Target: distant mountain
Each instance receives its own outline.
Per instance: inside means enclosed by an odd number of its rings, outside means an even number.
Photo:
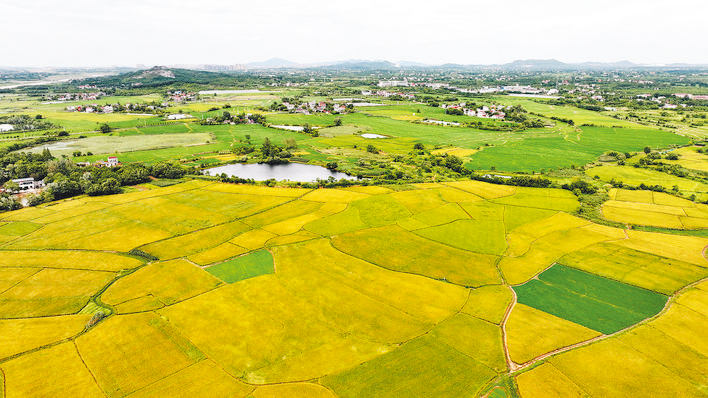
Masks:
[[[279,58],[273,58],[262,62],[257,62],[246,64],[247,68],[260,68],[264,69],[279,68],[287,68],[296,66],[300,64],[287,60]]]
[[[431,66],[430,64],[420,63],[421,62],[407,61],[399,61],[398,64],[399,66],[404,67],[427,67]]]
[[[338,63],[327,65],[322,65],[314,68],[323,69],[350,70],[350,71],[373,70],[399,70],[400,66],[388,61],[363,61],[356,60],[352,61],[346,61]]]
[[[527,60],[517,60],[507,64],[499,65],[505,69],[516,69],[539,70],[555,70],[572,68],[573,66],[554,59],[539,60],[537,59],[531,59]]]

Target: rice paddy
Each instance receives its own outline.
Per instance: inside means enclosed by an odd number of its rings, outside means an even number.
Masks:
[[[103,198],[81,198],[0,214],[0,260],[0,365],[4,397],[36,395],[134,397],[207,395],[244,397],[299,396],[332,397],[389,396],[478,396],[491,390],[496,396],[517,388],[522,397],[582,395],[601,396],[664,393],[690,397],[704,393],[707,347],[703,332],[708,314],[708,288],[699,282],[708,276],[708,263],[702,255],[707,239],[610,228],[570,215],[579,202],[567,191],[511,187],[471,181],[413,185],[398,191],[382,187],[308,190],[201,182],[191,182]],[[615,191],[613,201],[643,205],[640,211],[670,214],[673,207],[694,218],[703,208],[671,196]],[[507,380],[512,389],[499,389],[500,380]],[[652,391],[641,381],[652,378]]]

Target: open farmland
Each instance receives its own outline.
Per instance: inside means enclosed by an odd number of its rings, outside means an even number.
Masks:
[[[564,395],[571,392],[600,397],[634,391],[651,374],[654,389],[688,397],[704,395],[708,350],[701,332],[706,326],[708,261],[702,255],[708,239],[616,229],[570,215],[580,203],[570,191],[494,185],[476,181],[328,189],[281,188],[191,181],[166,187],[105,197],[81,197],[0,214],[0,364],[4,397],[33,395],[134,397],[211,395],[240,397],[301,396],[332,397],[391,396],[481,396],[492,390],[495,397]],[[665,197],[639,194],[634,200],[651,200],[651,205],[692,207]],[[614,199],[633,199],[616,191]]]
[[[609,220],[630,224],[680,229],[695,229],[708,227],[708,206],[701,203],[696,203],[660,192],[619,190],[613,189],[608,193],[611,199],[603,204],[603,216]]]

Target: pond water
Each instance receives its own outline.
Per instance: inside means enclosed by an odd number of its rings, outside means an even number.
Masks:
[[[299,126],[279,125],[270,125],[271,129],[272,128],[287,130],[296,131],[300,132],[304,130],[304,126]],[[321,127],[315,126],[310,127],[313,129],[318,129]]]
[[[453,122],[449,122],[436,120],[423,120],[424,123],[438,124],[446,126],[450,125],[453,126],[460,126],[460,123]]]
[[[281,181],[285,180],[301,182],[314,182],[318,179],[323,180],[327,180],[330,176],[337,180],[342,179],[355,180],[356,176],[350,176],[344,173],[333,171],[319,166],[294,163],[275,165],[261,164],[231,164],[204,170],[204,174],[215,176],[224,173],[231,177],[237,177],[247,179],[253,179],[257,181],[264,181],[270,179]]]
[[[361,134],[361,137],[368,139],[377,139],[388,138],[388,137],[383,135],[370,133],[363,133],[365,134]]]

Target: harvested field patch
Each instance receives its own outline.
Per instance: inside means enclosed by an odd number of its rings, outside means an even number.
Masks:
[[[20,319],[6,320],[0,320],[0,359],[14,355],[71,337],[84,330],[85,323],[92,317],[89,315],[71,315],[67,316]]]
[[[322,203],[303,200],[297,200],[295,201],[288,202],[276,207],[242,219],[241,221],[252,227],[257,228],[267,225],[289,220],[295,217],[312,213],[323,207]]]
[[[271,232],[261,229],[256,229],[245,232],[230,240],[231,243],[247,248],[249,250],[255,250],[263,247],[269,239],[276,237],[277,235]]]
[[[138,270],[132,274],[120,279],[110,286],[101,296],[102,301],[111,305],[117,305],[141,297],[150,295],[156,298],[166,306],[189,298],[215,288],[221,284],[219,280],[203,270],[183,260],[173,260],[171,261],[154,263]]]
[[[88,333],[77,338],[75,343],[84,361],[103,390],[110,396],[119,396],[126,395],[151,384],[204,359],[203,354],[197,349],[164,319],[150,313],[114,316],[99,324]]]
[[[493,323],[500,324],[508,307],[512,303],[513,296],[510,288],[503,285],[497,285],[493,286],[486,286],[475,289],[471,291],[467,302],[461,311],[462,312]]]
[[[265,196],[277,196],[293,198],[301,197],[312,190],[308,189],[300,188],[285,188],[257,186],[240,184],[225,184],[221,183],[219,184],[212,184],[204,188],[205,189],[210,191],[230,193]]]
[[[321,398],[335,398],[336,396],[328,389],[320,385],[311,383],[290,383],[288,384],[278,384],[259,387],[252,394],[254,398],[269,398],[292,397]]]
[[[574,397],[581,398],[588,395],[571,380],[561,372],[549,363],[545,363],[517,376],[516,380],[520,394],[525,398],[563,398]]]
[[[623,343],[618,338],[612,338],[562,354],[549,360],[549,362],[590,396],[605,397],[650,396],[675,396],[686,397],[703,395],[697,387],[669,370],[665,367]]]
[[[351,256],[342,253],[332,248],[326,240],[318,240],[296,245],[281,247],[276,251],[276,261],[280,278],[283,284],[301,297],[321,307],[326,314],[344,329],[359,334],[365,334],[374,340],[395,342],[414,337],[441,320],[450,316],[461,307],[466,297],[466,291],[459,287],[434,281],[413,275],[408,275],[385,270]],[[310,287],[312,283],[322,287],[313,291]],[[301,259],[310,259],[306,263]],[[402,322],[391,322],[395,319]]]
[[[496,199],[492,199],[494,203],[519,206],[561,211],[568,212],[573,212],[579,205],[577,198],[568,191],[563,191],[568,193],[572,196],[549,196],[554,193],[545,194],[542,192],[539,194],[534,193],[518,192],[513,195]]]
[[[206,354],[229,373],[255,384],[307,380],[342,371],[379,355],[388,349],[385,345],[371,342],[352,336],[348,337],[325,322],[320,314],[320,309],[291,294],[279,284],[276,275],[267,275],[229,285],[159,311],[175,325]]]
[[[416,234],[428,239],[473,252],[494,255],[502,255],[507,248],[507,244],[505,236],[505,229],[503,224],[495,221],[459,220],[447,224],[414,231]]]
[[[322,236],[306,231],[301,231],[296,233],[288,235],[280,236],[269,239],[266,245],[268,247],[273,247],[301,242],[319,238]]]
[[[469,220],[469,216],[459,205],[452,203],[430,210],[421,212],[409,218],[403,219],[397,222],[398,225],[410,231],[429,227],[439,225],[447,224],[457,220]]]
[[[0,294],[0,317],[7,318],[58,315],[68,314],[78,312],[88,301],[90,296],[98,291],[116,276],[112,273],[106,272],[64,269],[42,269],[16,284]]]
[[[149,244],[140,248],[142,250],[156,256],[161,259],[172,259],[178,257],[187,256],[215,247],[228,241],[237,235],[251,228],[238,220],[231,222],[193,232],[183,235]]]
[[[4,378],[5,398],[34,396],[39,397],[93,397],[102,398],[106,396],[93,379],[92,375],[86,367],[72,342],[66,342],[53,347],[22,356],[0,365]]]
[[[498,326],[466,314],[457,314],[435,326],[429,333],[439,341],[470,357],[497,372],[502,372],[507,370],[502,344],[502,337],[501,330]]]
[[[660,256],[679,260],[694,264],[703,267],[707,267],[708,263],[702,253],[705,248],[708,244],[708,239],[698,237],[673,235],[647,232],[632,230],[626,231],[630,239],[618,241],[615,243],[632,249]]]
[[[169,397],[174,398],[180,397],[189,398],[197,396],[208,397],[223,397],[246,398],[255,388],[238,381],[224,371],[213,362],[207,359],[196,363],[183,369],[133,393],[128,395],[129,398]]]
[[[560,263],[588,272],[667,295],[671,295],[682,287],[687,285],[708,275],[708,270],[693,264],[678,260],[662,257],[628,248],[615,243],[600,243],[569,254],[559,260]]]
[[[248,252],[250,250],[228,242],[202,252],[189,256],[188,259],[200,265],[207,265],[226,260]]]
[[[528,251],[521,256],[515,257],[503,257],[498,266],[509,284],[518,284],[526,281],[552,264],[566,254],[579,250],[596,243],[609,240],[608,236],[580,228],[574,228],[567,230],[561,230],[536,239],[531,245]],[[508,240],[513,244],[512,235],[508,235]]]
[[[82,269],[100,271],[118,271],[126,269],[133,269],[143,264],[143,262],[131,257],[109,253],[78,251],[51,250],[53,251],[2,251],[2,256],[0,256],[0,267],[24,267],[43,268]]]
[[[339,189],[317,189],[303,196],[302,199],[308,201],[330,203],[350,203],[357,200],[369,197],[370,195],[364,193]]]
[[[523,304],[516,304],[506,324],[508,347],[511,359],[515,362],[521,364],[554,350],[587,340],[599,336],[599,332]]]
[[[513,195],[516,191],[516,187],[510,186],[493,184],[477,181],[457,181],[455,182],[447,182],[446,185],[465,191],[469,192],[486,199],[493,199]]]
[[[392,193],[391,196],[408,209],[413,215],[428,210],[432,210],[440,207],[446,204],[446,202],[442,200],[439,193],[435,190],[419,189],[418,190],[404,191]]]
[[[407,343],[392,352],[336,375],[323,378],[321,382],[332,389],[339,397],[405,397],[438,396],[475,397],[484,386],[495,376],[496,372],[434,338],[430,336],[424,336]]]
[[[497,257],[489,255],[473,253],[457,249],[428,240],[408,232],[397,226],[388,226],[340,235],[331,240],[334,247],[344,252],[389,269],[422,275],[440,280],[444,279],[450,282],[468,286],[476,286],[501,283],[494,264]]]
[[[473,194],[460,189],[445,186],[438,188],[433,189],[439,194],[441,199],[447,202],[453,203],[476,202],[480,202],[484,200],[482,197]]]

